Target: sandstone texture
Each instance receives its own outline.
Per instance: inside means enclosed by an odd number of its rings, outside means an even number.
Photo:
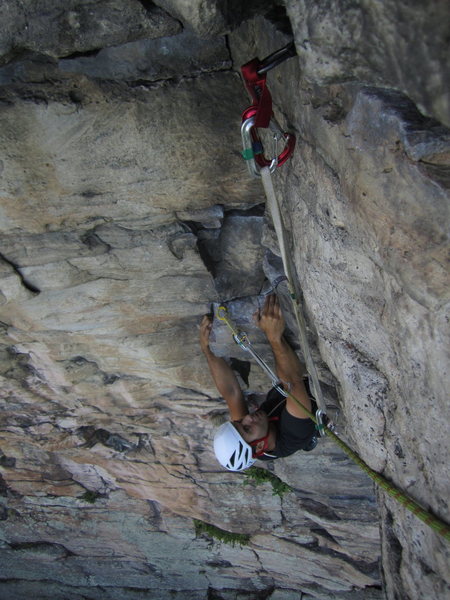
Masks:
[[[274,231],[260,181],[249,177],[241,154],[240,117],[248,103],[238,67],[255,56],[262,58],[294,39],[298,54],[267,75],[278,121],[298,138],[295,153],[273,176],[307,322],[307,334],[327,405],[339,411],[338,432],[368,464],[441,519],[449,523],[449,300],[448,253],[450,158],[447,4],[310,1],[275,3],[165,0],[142,2],[72,0],[59,7],[46,0],[23,2],[5,1],[0,8],[0,561],[0,600],[38,599],[339,600],[444,600],[450,592],[448,543],[383,491],[329,438],[322,438],[315,450],[263,465],[292,488],[280,498],[267,483],[259,486],[220,468],[211,450],[214,430],[227,416],[197,343],[200,317],[225,303],[234,321],[250,335],[258,352],[271,363],[270,348],[252,319],[268,293],[276,290],[286,315],[287,337],[304,361]],[[215,319],[211,339],[213,350],[231,361],[251,405],[262,401],[271,383],[232,340],[225,326]],[[194,519],[249,538],[248,545],[230,545],[196,529]]]

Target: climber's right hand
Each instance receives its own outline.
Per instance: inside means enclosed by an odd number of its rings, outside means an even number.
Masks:
[[[203,352],[207,351],[209,348],[209,340],[212,327],[212,317],[209,315],[204,315],[201,322],[200,327],[200,345]]]

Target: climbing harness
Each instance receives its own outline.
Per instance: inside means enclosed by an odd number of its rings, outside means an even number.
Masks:
[[[294,149],[296,139],[294,135],[283,132],[274,116],[272,108],[272,98],[266,84],[266,76],[268,71],[295,54],[295,45],[291,43],[261,61],[256,57],[241,67],[241,71],[246,87],[252,99],[252,104],[244,110],[242,117],[241,134],[243,146],[242,154],[247,163],[250,174],[255,177],[260,176],[260,169],[267,166],[273,172],[275,168],[285,163],[291,155]],[[266,157],[262,143],[258,133],[258,128],[271,129],[274,145],[271,159]],[[278,146],[283,141],[284,148],[278,155]]]
[[[226,323],[232,333],[234,341],[244,350],[250,353],[256,361],[270,378],[272,382],[272,386],[281,394],[285,397],[287,397],[287,393],[283,387],[283,383],[270,368],[254,349],[246,333],[242,331],[238,331],[228,316],[228,312],[225,306],[222,305],[217,308],[217,315],[218,319]]]
[[[308,372],[311,378],[312,391],[319,408],[314,416],[292,393],[289,389],[283,390],[285,395],[295,401],[313,421],[321,434],[330,436],[341,448],[365,473],[387,493],[427,525],[450,542],[450,526],[438,517],[425,509],[391,482],[368,466],[336,433],[326,414],[326,408],[316,369],[307,338],[306,324],[300,299],[296,293],[293,281],[294,266],[287,251],[286,237],[279,204],[275,194],[271,177],[271,173],[291,156],[295,145],[295,137],[287,133],[283,133],[273,118],[271,95],[266,85],[266,72],[286,59],[296,54],[292,44],[271,55],[261,62],[256,58],[242,66],[241,70],[246,87],[252,97],[253,103],[243,114],[243,122],[241,130],[244,147],[243,157],[247,162],[250,174],[255,177],[261,177],[267,199],[267,202],[278,240],[284,269],[298,327],[300,340]],[[286,146],[283,152],[269,160],[265,156],[256,128],[270,128],[279,136],[275,140],[276,144],[283,138]],[[232,330],[237,344],[237,332],[224,312],[221,318]],[[259,356],[257,361],[271,377],[275,376]]]

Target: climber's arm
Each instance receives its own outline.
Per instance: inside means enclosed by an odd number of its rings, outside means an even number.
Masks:
[[[302,374],[302,366],[297,356],[285,339],[282,336],[280,339],[269,340],[275,360],[277,374],[281,381],[291,384],[289,390],[292,395],[299,400],[302,405],[310,412],[312,408],[310,399],[304,384]],[[288,396],[286,400],[286,409],[292,415],[298,418],[305,419],[310,417],[297,403],[294,399]]]
[[[283,336],[285,325],[284,318],[276,295],[272,295],[267,297],[264,307],[257,317],[257,324],[264,331],[271,346],[275,361],[276,371],[277,375],[281,381],[290,384],[289,391],[304,405],[307,410],[311,411],[311,402],[303,382],[303,367],[296,354]],[[307,413],[288,395],[286,402],[286,409],[292,415],[298,418],[309,418]]]
[[[233,371],[224,359],[215,355],[211,350],[209,346],[209,337],[212,325],[211,318],[205,315],[200,326],[200,346],[207,360],[209,368],[215,384],[220,394],[226,401],[229,411],[231,420],[236,421],[241,419],[248,413],[243,394],[236,377]]]

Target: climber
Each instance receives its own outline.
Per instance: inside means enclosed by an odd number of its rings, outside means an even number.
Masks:
[[[317,441],[314,423],[296,402],[289,397],[285,398],[281,393],[274,389],[270,390],[265,401],[257,411],[250,413],[244,400],[244,396],[233,370],[224,359],[215,355],[210,349],[209,339],[213,321],[209,315],[205,315],[200,326],[200,346],[207,359],[209,368],[218,391],[227,403],[231,421],[221,425],[215,436],[214,445],[216,456],[221,465],[232,471],[240,471],[251,466],[257,460],[271,460],[287,456],[299,450],[311,451],[316,445]],[[274,355],[277,374],[284,386],[289,386],[289,390],[305,407],[308,411],[312,411],[311,400],[304,385],[302,365],[283,335],[285,323],[279,302],[275,294],[268,296],[262,310],[255,314],[256,325],[265,333]]]

